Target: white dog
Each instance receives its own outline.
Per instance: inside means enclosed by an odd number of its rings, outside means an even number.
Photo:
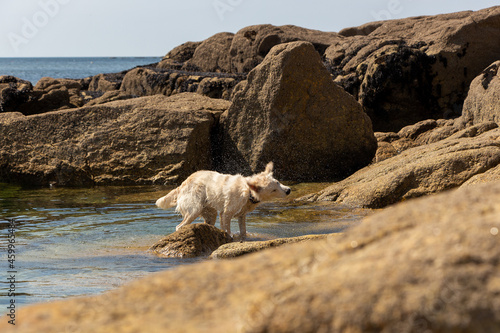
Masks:
[[[291,188],[281,185],[273,176],[273,163],[269,162],[266,167],[264,172],[248,177],[244,177],[240,175],[230,175],[209,171],[198,171],[189,176],[180,186],[156,201],[156,205],[160,208],[166,209],[177,205],[176,210],[183,215],[183,221],[176,227],[176,231],[182,227],[189,224],[201,215],[208,224],[215,225],[218,210],[220,213],[221,229],[230,234],[230,222],[233,217],[238,217],[240,235],[243,239],[246,234],[246,228],[245,215],[256,208],[260,202],[287,196],[291,192]]]

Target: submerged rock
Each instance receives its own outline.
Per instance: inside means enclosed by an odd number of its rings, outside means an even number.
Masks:
[[[188,258],[190,257],[207,256],[222,245],[233,241],[230,235],[214,226],[204,223],[195,223],[183,227],[177,231],[163,238],[153,245],[149,250],[154,253],[162,257],[184,257]]]
[[[500,249],[499,245],[500,183],[489,183],[403,203],[374,214],[338,238],[293,244],[231,260],[216,260],[173,269],[151,275],[103,295],[77,298],[23,307],[16,314],[20,319],[14,328],[4,320],[0,321],[0,329],[6,333],[70,331],[89,332],[157,331],[180,332],[370,332],[496,332],[500,330]]]
[[[376,148],[376,142],[369,119],[355,100],[333,82],[312,44],[305,42],[294,42],[275,46],[260,65],[250,72],[247,82],[236,89],[230,108],[222,115],[218,153],[218,166],[222,171],[253,173],[262,168],[269,160],[275,163],[277,175],[279,179],[309,181],[330,180],[347,175],[369,163],[374,155]]]

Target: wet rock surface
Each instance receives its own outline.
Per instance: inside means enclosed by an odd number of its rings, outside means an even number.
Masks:
[[[233,258],[267,249],[274,248],[287,244],[297,243],[305,241],[324,239],[328,237],[337,237],[342,234],[338,233],[336,234],[331,234],[309,235],[295,237],[272,239],[274,240],[260,241],[249,241],[235,242],[222,245],[211,253],[210,257],[214,259],[222,259]]]
[[[203,256],[207,256],[222,245],[233,241],[230,235],[214,226],[204,223],[197,223],[185,226],[173,233],[163,238],[153,245],[148,250],[162,257],[176,257],[185,258]]]

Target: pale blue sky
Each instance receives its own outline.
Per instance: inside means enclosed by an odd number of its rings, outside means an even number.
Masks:
[[[186,41],[198,41],[222,31],[236,32],[247,25],[268,23],[276,25],[292,24],[308,28],[326,31],[334,31],[376,20],[435,14],[467,10],[476,10],[498,5],[498,0],[369,0],[331,1],[310,0],[306,1],[290,0],[188,0],[180,1],[156,0],[0,0],[0,57],[82,56],[162,56],[174,47]]]

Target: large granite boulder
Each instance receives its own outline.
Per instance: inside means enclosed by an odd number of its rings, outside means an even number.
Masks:
[[[493,121],[500,125],[500,74],[499,69],[500,65],[500,61],[496,61],[482,72],[479,76],[472,81],[468,95],[465,101],[462,118],[468,124],[476,124],[489,121]],[[500,53],[497,57],[500,58]]]
[[[312,44],[305,42],[293,42],[275,46],[269,53],[264,61],[249,73],[247,82],[239,86],[234,93],[231,106],[221,117],[221,138],[218,156],[218,169],[232,173],[237,172],[252,173],[262,169],[267,162],[274,161],[278,178],[288,180],[315,181],[333,179],[347,175],[368,164],[375,154],[376,142],[369,119],[355,99],[334,83]]]
[[[38,95],[38,101],[34,107],[41,109],[38,113],[60,109],[73,108],[83,106],[83,100],[80,93],[82,89],[82,85],[79,80],[67,79],[56,79],[48,77],[45,77],[40,79],[34,87],[34,93]]]
[[[192,173],[200,169],[208,169],[212,167],[211,142],[212,130],[219,116],[229,105],[228,101],[212,99],[196,94],[185,93],[170,97],[160,95],[114,102],[64,111],[59,111],[30,116],[23,116],[19,114],[0,114],[0,182],[24,183],[32,185],[48,185],[52,183],[68,186],[126,184],[154,184],[175,183],[184,179]]]
[[[482,70],[498,59],[500,52],[500,45],[497,41],[500,34],[500,6],[473,12],[463,12],[433,16],[428,16],[378,22],[371,25],[344,31],[344,38],[339,38],[325,52],[325,58],[336,81],[357,98],[371,117],[375,131],[397,131],[407,125],[430,118],[452,118],[460,116],[470,83]]]
[[[232,33],[224,32],[216,34],[201,42],[199,46],[197,46],[191,58],[183,65],[183,69],[205,72],[222,72],[231,73],[231,62],[230,49],[234,34]]]
[[[161,257],[172,257],[189,258],[201,256],[207,256],[222,245],[228,243],[232,242],[232,237],[226,232],[206,223],[195,223],[183,227],[173,233],[166,236],[151,246],[149,250]]]
[[[500,248],[499,243],[500,183],[490,183],[483,186],[474,186],[426,198],[409,201],[376,213],[348,231],[341,237],[289,245],[230,260],[216,260],[173,269],[152,275],[102,295],[27,306],[18,310],[16,326],[9,325],[5,316],[0,322],[0,330],[6,333],[79,331],[84,332],[280,332],[463,332],[500,332]]]
[[[485,172],[500,164],[500,128],[490,129],[481,134],[476,130],[465,129],[454,134],[448,138],[435,143],[407,149],[398,155],[371,165],[317,193],[305,196],[300,200],[313,201],[331,201],[356,206],[371,208],[381,208],[399,201],[434,193],[460,186],[474,176]]]

